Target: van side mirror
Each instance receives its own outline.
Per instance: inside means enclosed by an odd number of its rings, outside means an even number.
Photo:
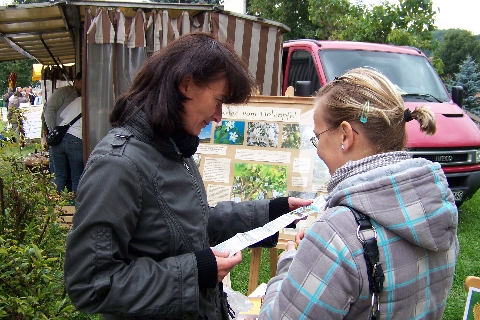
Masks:
[[[463,99],[463,87],[461,86],[452,86],[452,98],[453,102],[457,104],[460,107],[462,107]]]
[[[303,97],[311,96],[312,94],[312,82],[308,80],[309,81],[296,81],[295,85],[295,89],[294,92],[295,96],[305,96]]]

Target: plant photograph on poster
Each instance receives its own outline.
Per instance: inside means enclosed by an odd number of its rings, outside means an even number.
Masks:
[[[284,124],[283,126],[281,147],[284,148],[296,149],[300,149],[301,139],[301,135],[299,129],[300,125],[298,124]]]
[[[311,142],[310,139],[314,136],[313,131],[313,126],[311,125],[304,125],[300,124],[299,126],[300,136],[300,149],[304,150],[307,149],[314,149],[314,147]]]
[[[247,146],[269,147],[276,148],[278,144],[279,128],[279,123],[259,122],[249,122],[247,130]]]
[[[287,177],[287,166],[277,165],[242,163],[236,163],[234,167],[234,174],[232,192],[233,200],[236,201],[254,200],[261,199],[270,199],[286,195]]]
[[[235,121],[225,120],[220,123],[222,124],[215,128],[214,135],[214,143],[217,144],[239,145],[243,145],[244,139],[245,122],[241,121]]]
[[[202,129],[199,135],[200,143],[210,143],[211,141],[212,123],[209,123],[206,127]]]

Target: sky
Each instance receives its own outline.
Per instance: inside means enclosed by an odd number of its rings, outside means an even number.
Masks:
[[[433,0],[433,9],[437,11],[435,24],[438,29],[444,29],[457,28],[471,31],[475,35],[480,35],[480,23],[478,15],[480,11],[480,5],[479,0]],[[379,5],[386,0],[362,0],[366,4],[370,4]],[[244,3],[246,0],[223,0],[226,2],[233,3],[235,2]],[[13,2],[10,0],[0,0],[0,5],[4,5]],[[387,0],[391,3],[398,3],[398,0]],[[357,0],[349,0],[354,4]]]

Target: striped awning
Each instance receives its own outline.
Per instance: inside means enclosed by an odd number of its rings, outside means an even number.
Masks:
[[[247,61],[250,71],[254,76],[260,86],[260,95],[280,95],[281,83],[280,74],[283,34],[287,29],[282,25],[266,21],[257,20],[250,16],[228,13],[217,10],[205,11],[195,11],[185,10],[172,12],[165,9],[154,9],[150,10],[138,9],[132,12],[127,12],[118,8],[97,7],[95,12],[90,8],[86,8],[84,21],[86,30],[87,43],[94,44],[111,44],[115,43],[124,44],[129,48],[146,47],[149,53],[159,50],[181,35],[196,31],[210,32],[217,35],[221,41],[231,42],[238,54]]]
[[[0,62],[25,59],[35,59],[40,63],[46,65],[55,64],[55,60],[62,63],[74,63],[81,43],[75,44],[76,38],[80,34],[85,22],[85,8],[89,7],[95,17],[99,9],[105,9],[111,19],[115,20],[115,24],[125,25],[124,31],[135,30],[130,28],[129,24],[132,20],[138,28],[143,22],[149,29],[151,24],[157,24],[156,28],[162,30],[162,43],[156,46],[164,46],[169,40],[176,38],[179,34],[205,28],[205,24],[210,23],[207,19],[209,13],[223,12],[223,6],[196,4],[169,4],[141,1],[107,1],[95,0],[85,1],[71,0],[65,1],[11,5],[0,7],[0,39]],[[251,24],[276,26],[282,34],[290,29],[282,24],[245,15],[238,15],[234,13],[227,13],[230,18],[237,16],[246,21],[252,19]],[[120,29],[117,35],[119,36],[118,43],[127,39],[132,40],[132,34],[122,33]],[[116,20],[120,13],[123,13],[124,21]],[[139,20],[138,15],[144,15]],[[160,49],[154,46],[153,50]],[[108,32],[101,36],[107,36]]]

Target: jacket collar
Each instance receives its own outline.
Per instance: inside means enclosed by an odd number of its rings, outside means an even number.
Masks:
[[[131,132],[136,139],[151,146],[164,155],[173,159],[181,161],[182,157],[181,153],[171,138],[164,138],[159,136],[155,134],[149,123],[143,110],[135,110],[131,112],[137,112],[125,123],[124,127]]]

